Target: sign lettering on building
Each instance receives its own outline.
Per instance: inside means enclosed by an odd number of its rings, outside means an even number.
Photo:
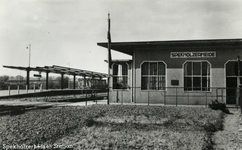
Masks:
[[[216,57],[216,52],[212,51],[208,51],[210,52],[171,52],[170,55],[171,58],[212,58]]]

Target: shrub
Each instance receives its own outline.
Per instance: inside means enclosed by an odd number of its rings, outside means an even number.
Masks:
[[[225,103],[218,102],[218,100],[214,100],[213,102],[212,100],[212,104],[209,104],[209,106],[211,109],[218,110],[222,110],[223,112],[228,114],[229,113],[230,113],[228,109],[229,108],[227,108]]]
[[[90,127],[94,125],[95,123],[96,125],[96,121],[92,118],[94,117],[87,117],[84,122],[86,123],[84,124],[88,127]]]

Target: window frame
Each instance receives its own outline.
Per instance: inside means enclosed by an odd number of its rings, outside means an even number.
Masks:
[[[140,81],[141,79],[141,87],[140,85],[141,91],[166,91],[167,89],[167,64],[163,61],[153,61],[145,60],[147,61],[143,61],[140,65],[141,71],[140,73],[141,77]],[[159,78],[164,78],[164,87],[161,87],[161,89],[150,89],[150,88],[148,85],[148,88],[146,89],[142,89],[142,81],[143,77],[147,77],[148,78],[152,77]],[[142,75],[142,65],[145,63],[157,63],[157,75],[151,75],[150,72],[150,68],[149,66],[151,65],[148,65],[148,74],[146,75]],[[164,64],[164,68],[165,74],[163,75],[159,75],[158,64],[158,63],[162,63]],[[149,85],[150,84],[150,83],[149,79],[147,84]],[[158,83],[159,86],[159,81],[157,81]]]
[[[211,63],[207,60],[188,60],[183,63],[183,88],[184,92],[211,92],[212,78],[212,67]],[[193,63],[200,63],[201,67],[199,71],[200,71],[200,74],[198,75],[194,75],[193,72]],[[190,63],[188,62],[192,63],[191,69],[191,73],[190,75],[186,75],[186,71],[185,67],[186,63]],[[194,78],[200,78],[200,87],[194,87],[193,82],[194,84]],[[190,77],[191,79],[191,87],[185,87],[185,83],[187,77],[188,78]],[[206,61],[207,67],[206,71],[207,69],[206,75],[203,75],[203,68],[202,63]],[[206,78],[206,87],[203,87],[203,78]],[[196,88],[201,88],[198,90],[193,90]],[[203,90],[204,89],[206,90]]]
[[[238,63],[238,60],[229,60],[224,64],[225,72],[225,76],[228,77],[238,77],[238,73],[237,70],[238,72],[237,67],[238,67],[236,63]],[[235,74],[232,75],[227,73],[227,67],[228,69],[227,65],[232,62],[235,63],[236,66],[235,67],[233,71],[236,71]],[[240,73],[240,77],[242,77],[242,69],[241,67]],[[242,61],[240,61],[240,65],[242,66]]]
[[[112,79],[111,86],[112,84],[111,89],[114,90],[129,90],[129,63],[127,62],[113,62],[111,66],[112,70]],[[114,75],[114,65],[116,64],[120,65],[118,64],[126,64],[127,66],[127,75],[117,76],[119,75]],[[127,79],[127,87],[123,88],[114,88],[113,84],[114,86],[114,77],[118,77],[116,78],[121,77],[126,77]]]

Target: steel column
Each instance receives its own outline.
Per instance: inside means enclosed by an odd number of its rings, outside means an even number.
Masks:
[[[62,73],[61,76],[61,89],[64,89],[64,73]]]
[[[46,90],[48,90],[48,84],[49,72],[46,72]]]
[[[76,75],[74,75],[73,82],[73,89],[75,89],[76,85]]]
[[[86,76],[84,76],[84,88],[86,88]]]
[[[30,76],[29,78],[30,70],[30,68],[28,67],[26,71],[27,71],[27,75],[26,84],[28,90],[29,88],[29,80]]]

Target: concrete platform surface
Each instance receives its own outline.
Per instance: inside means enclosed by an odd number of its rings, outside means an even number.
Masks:
[[[98,100],[97,102],[95,101],[79,102],[44,102],[40,101],[42,102],[31,101],[27,101],[13,100],[9,101],[3,100],[5,101],[0,101],[0,105],[11,106],[82,106],[98,104],[107,104],[107,100]]]

